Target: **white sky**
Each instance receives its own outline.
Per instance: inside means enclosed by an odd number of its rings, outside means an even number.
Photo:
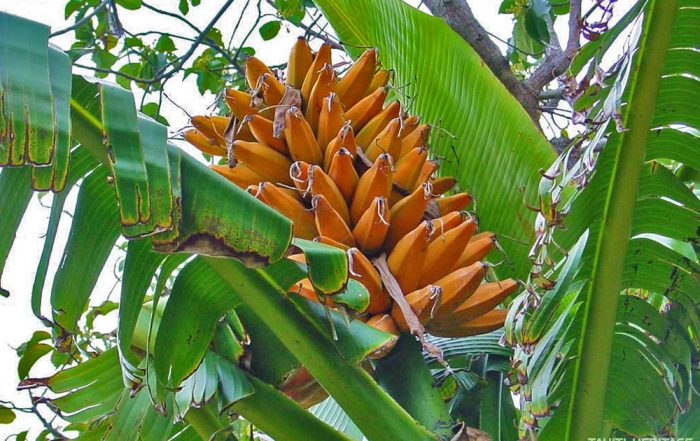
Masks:
[[[36,267],[40,257],[49,211],[34,197],[23,220],[5,269],[1,285],[12,293],[9,299],[0,298],[0,400],[14,400],[21,405],[28,405],[27,395],[16,391],[17,380],[15,347],[26,341],[41,326],[30,310],[30,295]],[[50,25],[55,31],[73,23],[63,18],[64,0],[0,0],[0,10],[8,12]],[[270,64],[285,63],[290,48],[300,31],[296,28],[288,26],[281,31],[280,36],[269,42],[264,42],[255,31],[247,45],[255,47],[258,57]],[[191,114],[205,114],[213,99],[211,95],[199,96],[193,76],[183,82],[180,78],[171,81],[166,90],[169,96]],[[144,10],[133,12],[120,9],[120,19],[128,30],[135,32],[157,29],[166,32],[181,33],[185,32],[181,23]],[[500,0],[470,2],[477,17],[487,29],[503,39],[508,39],[512,27],[510,17],[497,14]],[[115,285],[116,277],[111,273],[119,256],[114,252],[100,278],[91,301],[92,305],[98,304],[113,290],[112,299],[118,300],[119,287]],[[53,277],[69,231],[70,221],[65,215],[61,223],[44,294],[44,312],[48,315],[49,311],[47,302]],[[20,414],[13,425],[0,425],[0,441],[10,434],[31,428],[29,439],[34,439],[41,429],[34,417]],[[192,8],[187,18],[199,27],[203,29],[224,0],[206,0],[198,7]],[[241,14],[243,0],[236,0],[217,25],[224,35],[224,41],[228,41],[233,25]],[[164,100],[163,114],[170,121],[173,132],[188,124],[187,114]],[[53,372],[52,366],[44,359],[31,372],[31,376],[47,376]],[[166,10],[177,11],[177,0],[151,0],[150,4]],[[50,40],[65,50],[69,47],[74,37],[72,32]],[[255,7],[250,7],[243,20],[242,28],[249,28],[256,14]],[[619,1],[618,10],[625,11],[633,0]],[[561,19],[556,25],[559,35],[567,28]],[[113,326],[114,318],[102,325]],[[412,5],[418,0],[409,0]],[[44,203],[50,202],[48,195]]]

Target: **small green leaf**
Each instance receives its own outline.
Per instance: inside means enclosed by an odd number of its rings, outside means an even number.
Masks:
[[[277,20],[271,21],[264,24],[259,28],[259,32],[262,38],[267,41],[272,39],[279,33],[281,26],[281,22]]]
[[[189,5],[187,0],[180,0],[179,3],[178,8],[183,15],[187,15],[187,14],[189,11]]]
[[[225,46],[223,40],[222,34],[220,30],[216,28],[213,28],[209,30],[209,31],[206,35],[207,39],[211,40],[216,44],[222,47],[224,47]]]
[[[159,113],[159,107],[158,103],[153,102],[144,104],[141,108],[141,112],[149,116],[164,125],[169,126],[169,122]]]
[[[68,18],[76,12],[85,3],[84,0],[69,0],[66,4],[64,12],[64,18],[66,19]]]
[[[119,68],[119,72],[120,72],[131,77],[138,77],[141,69],[141,63],[127,63]],[[117,75],[116,78],[117,83],[122,87],[126,89],[130,89],[131,79],[124,76]]]
[[[162,34],[158,39],[155,46],[155,50],[162,52],[172,52],[176,50],[175,44],[171,37],[167,34]]]
[[[16,416],[14,412],[9,408],[0,405],[0,424],[9,424],[13,422],[15,420]]]
[[[134,48],[139,47],[144,47],[143,42],[140,38],[136,37],[129,36],[124,39],[124,43],[126,47]]]
[[[532,8],[525,13],[525,28],[529,36],[536,41],[541,42],[545,42],[549,41],[549,32],[545,20]]]
[[[142,0],[116,0],[116,3],[126,9],[132,10],[136,10],[140,8],[142,4]]]

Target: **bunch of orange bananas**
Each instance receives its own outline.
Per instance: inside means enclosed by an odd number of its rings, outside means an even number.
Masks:
[[[197,116],[192,119],[193,129],[185,133],[185,139],[205,153],[228,158],[228,164],[210,166],[217,172],[293,221],[293,232],[298,238],[313,239],[345,250],[349,261],[350,277],[365,285],[370,295],[369,308],[360,315],[369,325],[396,334],[411,330],[400,307],[394,302],[373,259],[382,254],[394,279],[390,283],[398,287],[422,325],[433,335],[453,337],[486,333],[503,325],[506,310],[496,308],[516,287],[515,280],[484,282],[489,267],[481,261],[496,244],[491,232],[477,233],[477,222],[463,210],[472,202],[469,193],[453,192],[454,177],[435,177],[439,162],[429,157],[428,141],[431,126],[403,113],[397,100],[384,105],[390,90],[390,72],[379,67],[376,49],[366,50],[339,78],[331,59],[331,46],[323,43],[315,54],[303,38],[299,38],[291,51],[285,82],[256,57],[247,58],[244,70],[250,91],[227,90],[224,96],[232,116]],[[302,280],[293,290],[315,301],[321,301],[309,280]],[[331,296],[321,300],[333,308]],[[303,262],[303,254],[289,257]]]

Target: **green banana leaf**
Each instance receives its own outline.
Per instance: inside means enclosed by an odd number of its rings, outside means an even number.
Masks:
[[[19,225],[32,197],[32,192],[29,183],[31,170],[29,166],[14,168],[5,168],[0,173],[0,197],[3,202],[4,219],[0,224],[0,279],[1,279],[6,260],[10,253],[13,242]],[[11,294],[0,286],[0,296],[7,297]]]
[[[537,188],[540,177],[539,170],[546,169],[555,158],[554,151],[519,103],[491,72],[473,49],[442,20],[419,11],[400,0],[315,0],[349,52],[356,57],[366,47],[377,47],[383,66],[394,69],[398,96],[403,97],[403,106],[436,127],[431,143],[435,156],[441,157],[440,174],[456,176],[461,188],[474,194],[481,229],[495,232],[506,253],[508,263],[497,268],[499,275],[525,278],[529,270],[528,249],[534,238],[532,227],[535,217],[525,204],[536,205]]]

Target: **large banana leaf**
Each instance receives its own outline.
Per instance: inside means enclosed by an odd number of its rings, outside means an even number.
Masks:
[[[366,47],[378,47],[382,64],[396,71],[395,85],[402,87],[397,95],[403,98],[405,107],[436,127],[432,141],[435,155],[442,157],[440,174],[456,176],[461,187],[473,193],[481,228],[497,233],[510,263],[498,268],[499,273],[525,278],[530,265],[526,255],[534,237],[531,226],[534,220],[534,214],[527,209],[525,202],[535,205],[540,169],[546,169],[556,156],[547,141],[518,102],[481,60],[475,51],[440,19],[416,10],[400,0],[315,0],[350,53],[356,55]]]
[[[637,47],[624,52],[619,69],[598,105],[604,118],[593,134],[583,160],[567,169],[548,171],[557,185],[582,171],[582,164],[595,162],[595,145],[608,136],[588,186],[561,205],[571,208],[565,219],[567,230],[556,235],[559,244],[568,248],[578,240],[559,271],[557,285],[535,304],[527,292],[516,300],[509,321],[509,338],[517,342],[515,356],[523,395],[530,397],[522,406],[521,436],[536,427],[544,428],[540,434],[542,440],[584,440],[592,436],[607,436],[602,424],[636,436],[664,434],[690,401],[690,356],[697,351],[699,273],[696,251],[700,201],[678,176],[664,166],[669,160],[696,163],[693,153],[699,146],[697,114],[693,112],[700,89],[692,48],[699,48],[697,0],[675,2],[648,1],[633,9],[645,14]],[[642,292],[644,301],[637,297],[620,296],[621,291]],[[624,23],[641,22],[639,12]],[[619,114],[620,130],[610,119]],[[557,401],[562,401],[556,410],[549,407]],[[555,188],[551,181],[542,187]]]

